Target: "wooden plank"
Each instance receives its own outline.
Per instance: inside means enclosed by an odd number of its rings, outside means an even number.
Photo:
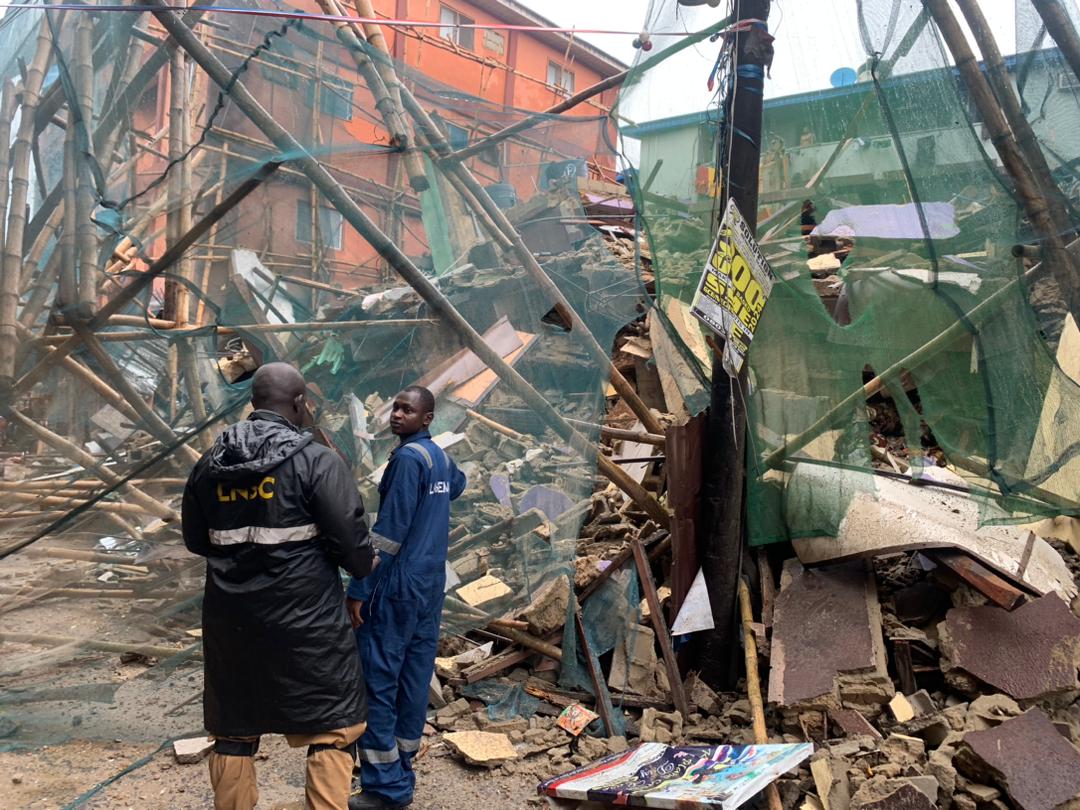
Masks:
[[[644,548],[639,538],[635,537],[631,541],[631,548],[650,614],[650,619],[661,648],[669,683],[673,703],[684,718],[689,717],[689,707],[671,640],[669,630],[664,620],[655,584]]]
[[[987,567],[962,551],[944,550],[922,552],[999,606],[1007,610],[1012,610],[1027,600],[1027,594]]]
[[[596,709],[604,726],[605,736],[614,736],[614,728],[611,715],[611,702],[609,693],[597,660],[593,654],[587,638],[580,606],[575,596],[571,594],[573,601],[575,626],[579,642],[583,652],[588,674],[596,692]]]
[[[909,642],[902,640],[893,641],[894,658],[901,692],[906,695],[914,694],[918,689],[911,658],[911,650]]]

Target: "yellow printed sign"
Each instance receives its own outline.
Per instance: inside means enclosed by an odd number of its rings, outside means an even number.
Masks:
[[[691,307],[692,314],[724,338],[723,367],[733,377],[740,372],[765,305],[771,292],[775,277],[752,233],[733,200],[729,200],[721,225],[708,258]]]

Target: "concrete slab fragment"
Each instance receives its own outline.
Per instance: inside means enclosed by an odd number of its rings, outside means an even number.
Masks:
[[[938,628],[942,651],[948,662],[947,668],[958,668],[1018,700],[1033,699],[1041,696],[1080,689],[1077,673],[1080,666],[1080,621],[1057,595],[1046,595],[1009,612],[994,606],[953,608]]]
[[[879,606],[873,577],[861,561],[807,570],[795,559],[785,562],[783,589],[776,600],[770,676],[769,701],[785,706],[837,694],[837,678],[845,674],[884,672]]]
[[[1006,721],[995,728],[966,734],[957,751],[956,759],[961,771],[972,778],[991,780],[1001,786],[1021,810],[1050,810],[1080,794],[1080,752],[1059,733],[1047,717],[1038,709],[1032,709],[1024,714]]]
[[[868,492],[858,479],[861,474],[832,468],[800,464],[791,475],[787,497],[797,503],[806,491],[812,491],[819,502],[826,492],[853,494],[836,537],[812,537],[793,540],[794,549],[804,564],[813,564],[913,550],[937,548],[954,548],[963,550],[1006,578],[1025,585],[1039,594],[1055,592],[1067,601],[1076,596],[1078,589],[1064,560],[1046,541],[1024,530],[1002,525],[980,526],[980,503],[973,499],[926,487],[920,488],[883,478],[875,479],[873,492]]]

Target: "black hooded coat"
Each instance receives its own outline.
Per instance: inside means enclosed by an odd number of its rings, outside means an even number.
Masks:
[[[204,718],[206,729],[215,736],[244,737],[270,733],[314,733],[352,726],[366,719],[366,698],[359,656],[345,608],[339,567],[360,578],[371,572],[374,556],[355,480],[341,458],[273,412],[259,410],[247,420],[228,427],[195,466],[185,488],[182,511],[184,541],[189,550],[207,559],[203,620],[205,671]]]

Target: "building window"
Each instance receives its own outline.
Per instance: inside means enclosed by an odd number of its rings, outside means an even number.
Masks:
[[[445,126],[447,134],[447,139],[451,147],[455,150],[466,148],[469,143],[469,131],[463,127],[450,123],[446,123]]]
[[[260,72],[263,78],[275,84],[295,89],[299,86],[299,79],[297,63],[293,58],[294,48],[290,43],[283,41],[275,43],[274,50],[268,50],[263,52],[260,57]]]
[[[353,120],[353,97],[354,85],[348,81],[329,74],[325,74],[320,77],[319,92],[319,109],[323,113],[345,121]]]
[[[327,206],[319,206],[319,228],[321,247],[329,249],[340,250],[342,246],[342,232],[343,222],[341,214],[335,209]],[[309,200],[297,200],[297,217],[295,237],[298,243],[310,244],[314,241],[312,231],[312,208]]]
[[[549,61],[547,73],[547,83],[552,86],[561,89],[565,94],[570,95],[574,93],[574,73],[571,71],[554,62]]]
[[[476,22],[471,18],[446,6],[440,6],[440,24],[439,35],[443,38],[453,42],[464,49],[474,50],[474,39],[475,29],[459,27],[466,25],[472,25]]]

